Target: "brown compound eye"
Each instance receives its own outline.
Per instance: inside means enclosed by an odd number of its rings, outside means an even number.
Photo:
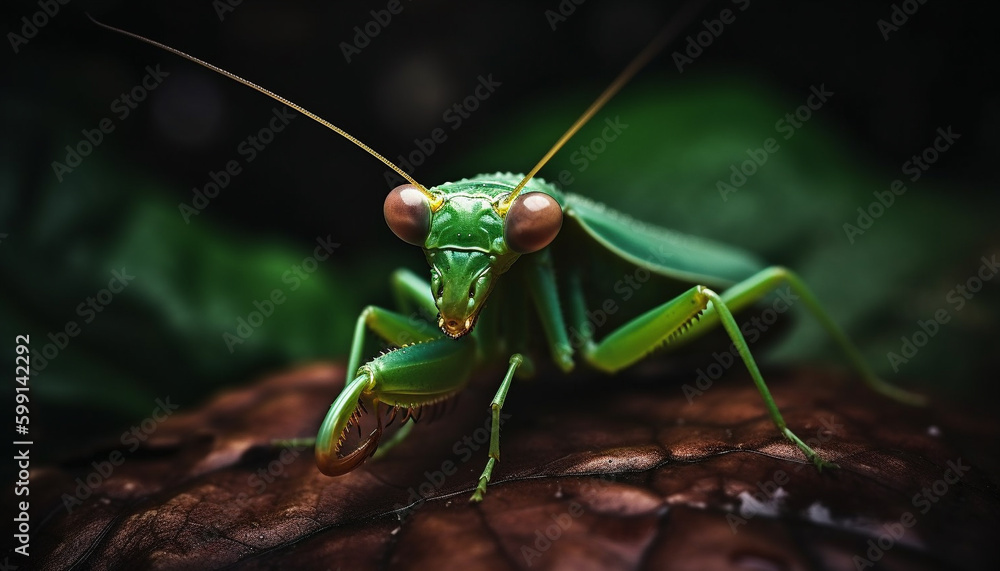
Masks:
[[[399,238],[408,243],[419,246],[423,246],[428,234],[430,226],[431,210],[429,202],[425,194],[411,184],[405,184],[395,187],[387,196],[384,203],[384,217],[389,227]]]
[[[543,192],[532,192],[518,196],[507,212],[505,223],[504,237],[507,244],[510,249],[520,254],[526,254],[538,251],[546,246],[553,240],[560,230],[563,217],[561,207],[555,199]]]

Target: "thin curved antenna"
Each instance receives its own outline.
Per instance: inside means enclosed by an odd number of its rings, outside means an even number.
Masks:
[[[677,36],[678,32],[687,27],[690,22],[702,9],[706,1],[690,1],[678,13],[660,32],[643,51],[639,53],[615,79],[569,128],[543,157],[518,184],[507,198],[499,204],[498,209],[501,215],[505,215],[510,206],[526,185],[538,172],[563,146],[579,130],[641,69]]]
[[[88,13],[87,17],[98,26],[154,46],[193,62],[251,88],[297,111],[332,130],[356,145],[389,167],[413,185],[427,197],[433,209],[444,201],[441,197],[434,195],[404,171],[362,142],[345,131],[326,120],[300,106],[254,83],[244,79],[226,70],[174,48],[134,33],[99,22]]]

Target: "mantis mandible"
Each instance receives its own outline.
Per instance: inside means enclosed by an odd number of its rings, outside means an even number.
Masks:
[[[430,282],[407,270],[396,270],[390,282],[404,312],[369,305],[357,319],[349,355],[346,385],[331,406],[314,441],[317,466],[325,475],[338,476],[356,469],[375,453],[383,436],[383,413],[392,420],[403,409],[403,426],[382,448],[397,444],[409,431],[415,410],[442,402],[461,392],[477,369],[506,362],[506,370],[492,403],[488,458],[470,500],[481,502],[500,456],[500,414],[516,373],[532,371],[526,322],[532,315],[540,322],[545,345],[556,365],[568,374],[578,361],[610,374],[632,365],[659,347],[675,348],[720,324],[732,341],[751,376],[779,433],[796,445],[817,468],[837,467],[814,451],[786,425],[732,313],[753,304],[780,286],[790,287],[841,348],[871,389],[907,404],[923,404],[924,398],[893,386],[878,378],[800,278],[788,268],[766,265],[739,249],[645,224],[578,195],[565,192],[535,176],[548,160],[686,24],[686,18],[677,18],[639,54],[527,174],[497,173],[426,187],[347,132],[290,101],[218,67],[153,40],[96,22],[103,27],[161,48],[257,90],[333,130],[393,169],[408,182],[392,190],[384,201],[384,217],[391,231],[405,242],[421,248],[430,267]],[[662,278],[674,296],[598,338],[585,317],[596,293],[583,286],[594,269],[578,252],[598,249]],[[378,425],[355,449],[344,450],[347,435],[367,411],[368,402]],[[362,363],[364,344],[369,331],[396,348]],[[407,312],[415,310],[437,320],[413,320]],[[568,328],[582,332],[581,342],[571,344]]]

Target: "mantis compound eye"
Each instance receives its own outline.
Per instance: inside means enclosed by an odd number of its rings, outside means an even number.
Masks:
[[[507,213],[504,230],[504,238],[509,248],[520,254],[527,254],[540,250],[549,244],[559,232],[563,217],[561,207],[555,199],[543,192],[533,192],[517,196]]]
[[[429,202],[426,196],[412,184],[405,184],[395,187],[387,196],[384,203],[384,217],[389,227],[399,238],[408,243],[422,247],[430,229],[431,210]]]

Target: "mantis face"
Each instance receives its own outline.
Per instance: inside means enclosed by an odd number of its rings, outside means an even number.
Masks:
[[[431,286],[438,312],[438,325],[445,334],[453,338],[462,337],[471,331],[486,300],[502,274],[507,271],[520,255],[536,252],[551,243],[561,227],[562,211],[558,201],[544,192],[524,192],[508,205],[509,189],[501,186],[479,185],[465,190],[435,189],[425,192],[413,185],[405,184],[394,188],[385,199],[384,216],[391,230],[404,241],[422,247],[431,269]]]

